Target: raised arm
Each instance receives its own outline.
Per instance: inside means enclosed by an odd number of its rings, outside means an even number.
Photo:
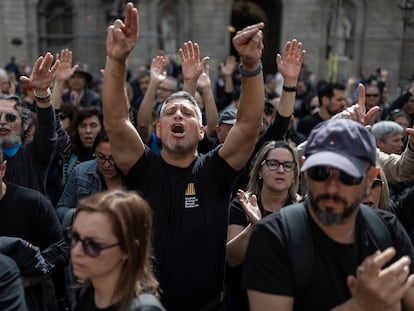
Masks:
[[[206,65],[205,68],[199,78],[198,77],[197,86],[198,90],[200,93],[204,102],[204,108],[206,119],[207,124],[206,129],[206,135],[210,136],[215,133],[215,130],[218,123],[218,114],[217,107],[215,102],[214,95],[212,90],[211,81],[209,73],[209,65]]]
[[[293,41],[288,41],[285,45],[283,55],[277,53],[276,59],[277,67],[283,78],[284,83],[284,87],[282,91],[280,100],[278,108],[278,112],[281,116],[286,117],[290,117],[293,113],[293,108],[295,100],[296,92],[294,91],[286,91],[290,88],[295,89],[296,87],[298,78],[306,51],[302,49],[302,43],[297,41],[296,39],[291,40]]]
[[[37,107],[37,115],[38,119],[36,125],[35,133],[32,145],[32,153],[38,164],[44,165],[48,166],[56,147],[56,135],[54,111],[51,102],[50,86],[53,80],[55,72],[59,66],[60,62],[58,59],[52,66],[53,60],[53,56],[48,51],[43,58],[41,55],[37,60],[29,77],[25,76],[20,77],[21,81],[28,83],[33,86],[35,94],[35,99]]]
[[[197,85],[197,81],[199,77],[202,73],[210,57],[204,57],[202,61],[200,61],[200,49],[198,44],[191,41],[187,41],[189,42],[185,42],[183,48],[179,48],[179,55],[181,60],[183,77],[184,81],[184,85],[183,90],[194,96],[196,91]]]
[[[103,101],[104,124],[111,142],[111,149],[113,157],[117,165],[124,174],[127,173],[132,166],[142,155],[144,151],[144,145],[138,133],[132,124],[129,119],[129,111],[128,98],[125,91],[127,59],[129,55],[135,46],[138,38],[139,21],[137,9],[129,2],[126,7],[125,18],[124,22],[118,19],[107,29],[106,50],[107,55],[106,60],[102,95]]]
[[[157,55],[152,61],[150,71],[150,82],[147,90],[142,101],[137,114],[137,129],[144,143],[148,143],[151,137],[152,127],[152,115],[154,107],[154,103],[158,87],[165,80],[167,75],[164,70],[166,61],[165,57],[161,55]]]
[[[60,153],[63,158],[64,162],[68,162],[71,155],[72,149],[72,142],[69,135],[64,128],[60,121],[60,111],[62,100],[62,95],[65,82],[70,78],[77,69],[78,65],[72,66],[72,51],[68,49],[65,49],[56,55],[56,59],[60,61],[60,64],[55,73],[55,79],[53,87],[52,96],[52,103],[54,108],[56,112],[56,130],[58,138],[57,139],[57,149]]]
[[[233,40],[233,44],[240,56],[241,62],[242,85],[240,99],[240,105],[237,115],[237,120],[230,131],[222,147],[219,151],[220,156],[234,169],[239,170],[245,165],[251,154],[261,129],[262,116],[264,108],[264,86],[261,59],[263,47],[263,33],[264,23],[259,23],[247,27],[237,33]]]

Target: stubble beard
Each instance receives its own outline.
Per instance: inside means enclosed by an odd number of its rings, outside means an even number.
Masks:
[[[308,203],[310,207],[319,221],[321,221],[324,225],[329,226],[340,224],[345,220],[352,215],[362,201],[364,197],[359,197],[351,203],[349,204],[346,199],[338,195],[331,195],[326,193],[315,197],[310,191],[308,194]],[[326,207],[322,209],[319,204],[322,199],[329,199],[343,204],[344,208],[342,213],[336,213],[332,208]]]

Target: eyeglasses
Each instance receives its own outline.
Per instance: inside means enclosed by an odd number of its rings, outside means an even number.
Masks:
[[[99,154],[95,155],[95,156],[98,162],[101,164],[106,165],[104,164],[108,161],[109,164],[113,166],[115,163],[112,157],[112,156],[107,157],[103,155]]]
[[[167,92],[174,92],[174,89],[170,89],[163,87],[159,86],[158,89],[159,90]]]
[[[374,188],[380,186],[382,187],[383,183],[383,181],[381,179],[377,178],[373,180],[372,188]]]
[[[296,163],[292,161],[279,162],[278,160],[272,159],[266,159],[261,162],[261,166],[265,165],[265,163],[269,170],[274,171],[278,170],[281,165],[283,169],[283,170],[287,172],[289,172],[293,171],[296,167]]]
[[[14,123],[17,119],[18,117],[19,116],[13,113],[7,112],[0,112],[0,120],[3,119],[3,114],[5,117],[6,122],[10,123]]]
[[[71,248],[73,248],[79,243],[77,242],[81,242],[84,254],[88,256],[94,258],[98,257],[103,250],[115,247],[120,245],[120,242],[104,246],[97,242],[92,239],[81,239],[78,233],[69,229],[67,231],[66,229],[66,234],[67,240],[71,241],[70,242]]]
[[[378,94],[365,94],[366,97],[377,97],[380,95]]]
[[[317,166],[311,168],[307,170],[307,173],[310,178],[311,179],[315,181],[320,181],[319,182],[328,180],[334,170],[339,172],[339,180],[345,185],[351,186],[354,185],[358,185],[362,182],[363,178],[364,177],[354,177],[351,175],[341,170],[333,168],[326,166]]]

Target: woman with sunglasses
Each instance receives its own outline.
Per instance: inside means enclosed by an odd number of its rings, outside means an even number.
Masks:
[[[249,240],[253,225],[258,222],[261,218],[276,212],[285,206],[294,203],[299,202],[302,198],[297,194],[299,183],[299,167],[295,149],[289,145],[286,141],[269,141],[258,152],[252,162],[250,169],[249,180],[246,191],[238,190],[238,196],[230,203],[230,215],[227,239],[226,259],[229,266],[226,278],[228,282],[228,310],[248,310],[248,306],[246,292],[241,289],[241,272],[247,245]]]
[[[71,246],[71,258],[74,273],[83,283],[76,310],[104,310],[108,311],[145,310],[144,306],[151,306],[150,310],[164,310],[156,297],[157,293],[158,283],[152,272],[151,261],[151,239],[152,213],[148,203],[135,192],[131,192],[118,189],[98,193],[80,201],[74,216],[73,226],[68,232],[68,236]]]

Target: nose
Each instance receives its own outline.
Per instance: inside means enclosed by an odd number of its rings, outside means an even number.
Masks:
[[[339,179],[339,172],[335,170],[332,170],[326,182],[326,188],[327,192],[332,193],[338,193],[340,190],[340,185],[341,183]]]

